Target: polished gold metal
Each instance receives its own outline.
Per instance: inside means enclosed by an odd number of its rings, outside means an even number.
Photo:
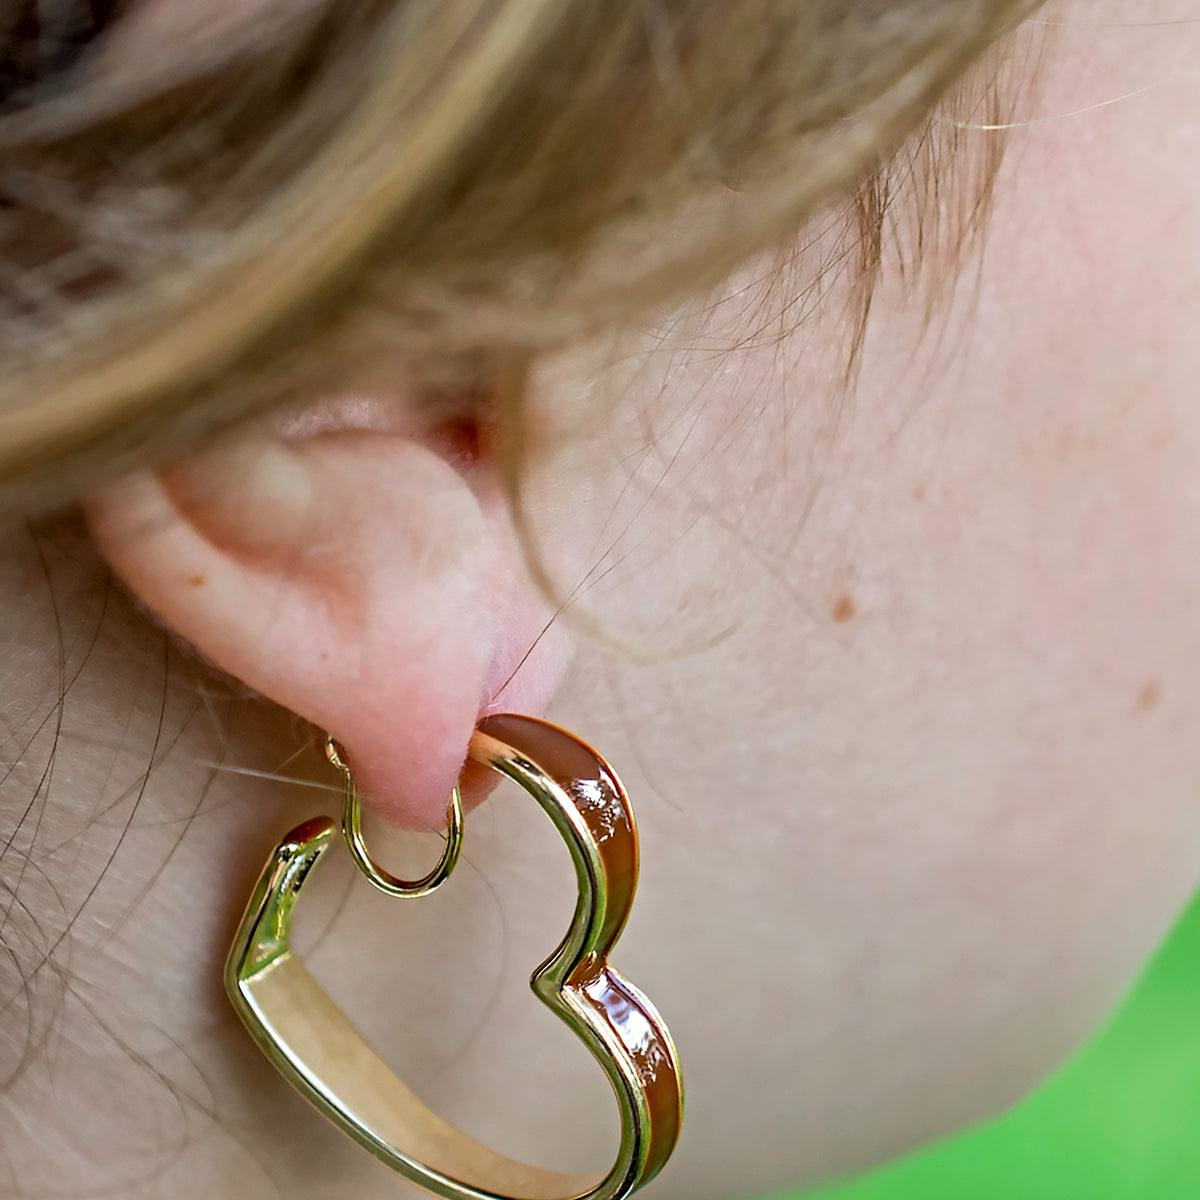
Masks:
[[[344,797],[342,827],[343,836],[354,862],[375,887],[391,896],[399,898],[419,898],[430,894],[448,879],[457,864],[461,852],[464,830],[464,822],[460,790],[455,784],[447,810],[448,831],[443,854],[436,865],[427,875],[416,881],[401,880],[378,865],[367,850],[361,826],[361,800],[349,768],[342,758],[336,742],[331,736],[326,739],[326,755],[330,762],[343,773],[344,781]]]
[[[256,885],[226,963],[225,983],[235,1008],[264,1053],[294,1086],[329,1119],[380,1160],[416,1184],[447,1200],[622,1200],[658,1174],[676,1146],[684,1101],[678,1057],[670,1035],[651,1003],[608,964],[607,956],[623,929],[636,888],[638,857],[636,829],[626,794],[612,769],[593,749],[563,729],[525,716],[495,716],[482,721],[471,741],[469,757],[513,779],[540,804],[566,842],[576,869],[579,893],[572,922],[559,947],[531,976],[532,991],[581,1038],[609,1077],[621,1114],[621,1140],[615,1163],[604,1176],[578,1177],[542,1170],[510,1160],[477,1143],[438,1117],[385,1066],[291,951],[289,936],[294,909],[314,866],[336,840],[335,821],[316,817],[293,830],[272,854]]]

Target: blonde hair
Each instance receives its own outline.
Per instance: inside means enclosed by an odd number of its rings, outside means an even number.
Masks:
[[[25,505],[52,501],[99,476],[336,381],[339,364],[385,355],[397,374],[444,393],[486,383],[543,351],[719,278],[752,253],[787,236],[820,206],[855,189],[989,43],[1035,6],[1037,0],[311,0],[153,71],[97,67],[57,97],[1,116],[0,335],[5,366],[0,392],[0,484]]]

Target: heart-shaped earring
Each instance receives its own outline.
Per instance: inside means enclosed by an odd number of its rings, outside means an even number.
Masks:
[[[683,1105],[680,1065],[671,1036],[651,1003],[608,964],[607,956],[625,925],[636,887],[639,860],[636,828],[627,797],[614,772],[596,751],[562,728],[530,717],[503,715],[482,720],[470,743],[469,757],[508,776],[538,801],[566,842],[576,867],[579,895],[573,921],[561,944],[530,978],[533,992],[576,1033],[608,1074],[621,1114],[621,1145],[612,1168],[603,1177],[576,1177],[538,1169],[507,1159],[466,1136],[436,1115],[384,1065],[290,950],[289,933],[293,912],[313,867],[336,840],[337,824],[325,816],[309,820],[289,833],[267,862],[252,894],[226,963],[225,982],[235,1009],[262,1050],[287,1079],[330,1120],[381,1161],[421,1187],[448,1200],[621,1200],[656,1176],[677,1142]],[[342,831],[356,863],[378,888],[397,896],[428,894],[451,874],[461,845],[462,811],[456,789],[449,808],[450,830],[442,860],[430,875],[412,884],[393,878],[372,862],[361,836],[358,796],[349,772],[331,742],[330,759],[346,773],[346,800]]]

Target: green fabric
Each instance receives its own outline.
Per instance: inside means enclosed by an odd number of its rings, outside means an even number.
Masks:
[[[1025,1103],[1003,1118],[853,1182],[792,1196],[801,1200],[1200,1200],[1200,897],[1192,905],[1127,1002],[1109,1026]]]

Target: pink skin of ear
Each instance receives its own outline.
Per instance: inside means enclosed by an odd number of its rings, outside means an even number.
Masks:
[[[451,789],[461,773],[471,732],[479,717],[501,710],[542,716],[570,658],[568,638],[550,622],[551,608],[528,578],[503,499],[479,471],[460,472],[418,441],[394,434],[358,430],[289,441],[252,437],[213,450],[163,472],[129,477],[90,497],[85,507],[97,542],[123,580],[163,621],[223,670],[332,735],[343,745],[366,803],[387,821],[410,828],[441,828]],[[464,780],[467,804],[486,793],[487,775],[470,772]]]

